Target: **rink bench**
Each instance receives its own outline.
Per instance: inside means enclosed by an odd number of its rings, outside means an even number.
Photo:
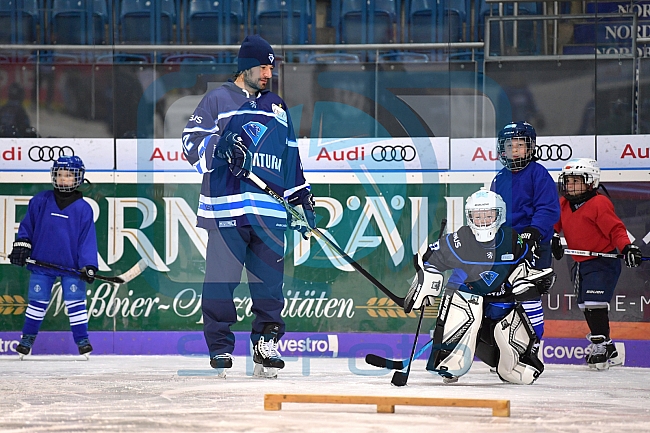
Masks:
[[[293,394],[265,394],[264,399],[264,408],[268,411],[279,411],[282,407],[282,403],[322,403],[345,404],[368,404],[377,405],[377,413],[395,413],[395,405],[426,406],[467,407],[492,408],[492,416],[506,417],[510,417],[510,400],[474,399],[446,398],[412,397],[398,397],[335,395]]]

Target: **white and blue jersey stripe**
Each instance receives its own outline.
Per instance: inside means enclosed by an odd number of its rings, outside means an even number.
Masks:
[[[188,161],[203,178],[197,215],[199,227],[209,229],[250,225],[261,225],[273,228],[287,229],[287,214],[285,208],[246,178],[237,179],[231,173],[225,160],[215,156],[222,134],[232,132],[239,134],[252,156],[252,171],[272,189],[286,198],[300,189],[310,188],[304,177],[294,130],[286,105],[278,95],[268,91],[262,91],[255,98],[230,81],[222,86],[209,92],[198,105],[183,132],[182,149]]]

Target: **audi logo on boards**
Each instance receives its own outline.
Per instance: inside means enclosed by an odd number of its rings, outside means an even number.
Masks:
[[[570,145],[566,144],[544,144],[540,145],[536,145],[535,150],[537,159],[543,161],[568,161],[572,156],[572,149]]]
[[[31,160],[35,162],[52,162],[56,160],[61,156],[65,155],[74,156],[74,151],[71,147],[67,146],[33,146],[28,150],[28,155]]]
[[[412,145],[400,146],[401,145],[393,146],[389,145],[383,146],[378,145],[372,148],[371,154],[373,159],[378,162],[384,161],[389,162],[394,162],[392,161],[401,162],[401,161],[408,162],[414,160],[416,156],[416,150]]]

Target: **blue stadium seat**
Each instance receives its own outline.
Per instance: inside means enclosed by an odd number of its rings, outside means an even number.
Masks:
[[[128,53],[109,53],[111,54],[98,55],[95,59],[95,64],[104,64],[127,63],[150,63],[151,61],[148,56],[140,54]]]
[[[40,15],[38,0],[2,0],[0,3],[0,43],[7,44],[20,44],[39,43],[39,38],[37,27],[41,23]]]
[[[341,0],[340,21],[338,25],[339,31],[337,37],[337,42],[342,43],[350,43],[354,44],[363,43],[391,43],[395,41],[393,26],[396,22],[397,13],[395,0]]]
[[[163,63],[170,64],[217,64],[217,59],[215,56],[203,54],[179,54],[177,55],[171,55],[165,58]]]
[[[257,0],[255,10],[255,23],[257,27],[257,32],[272,45],[289,44],[305,44],[309,43],[309,25],[313,25],[312,18],[311,1],[307,0]]]
[[[467,22],[467,20],[469,5],[467,0],[446,0],[443,4],[443,37],[442,42],[459,42],[467,40],[466,31],[462,25]]]
[[[308,58],[308,63],[361,63],[360,57],[356,54],[350,53],[322,53],[320,54],[311,54]]]
[[[178,13],[178,6],[174,0],[121,0],[119,8],[119,23],[121,27],[121,31],[119,39],[120,43],[127,44],[167,44],[174,43],[175,39],[174,26],[175,26]]]
[[[379,63],[426,63],[430,60],[428,55],[424,53],[410,52],[393,52],[379,55],[378,60]]]
[[[244,0],[189,0],[186,5],[185,17],[186,37],[187,42],[191,44],[238,44],[242,41],[240,29],[244,22],[245,13]]]
[[[412,0],[407,10],[407,18],[408,42],[419,43],[437,42],[439,39],[439,28],[437,24],[437,2],[434,0]]]
[[[106,28],[109,23],[109,13],[106,0],[52,0],[48,2],[49,29],[48,42],[55,44],[107,44],[110,40],[106,35]]]
[[[541,37],[543,26],[543,21],[526,20],[517,22],[517,39],[519,44],[516,51],[520,54],[538,54],[541,43]],[[484,41],[486,18],[490,16],[499,16],[499,3],[488,3],[484,0],[479,0],[480,5],[477,9],[478,13],[478,38]],[[490,31],[490,45],[489,50],[491,54],[500,54],[500,24],[496,21],[492,21]],[[542,3],[532,2],[519,2],[517,12],[518,15],[541,15],[543,11]],[[504,21],[503,25],[505,44],[508,48],[514,46],[514,28],[513,21]],[[503,16],[514,16],[514,3],[502,3],[503,7]]]

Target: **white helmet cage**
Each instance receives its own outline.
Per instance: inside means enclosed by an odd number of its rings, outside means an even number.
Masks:
[[[466,200],[465,212],[468,226],[469,226],[478,242],[488,242],[494,239],[498,230],[505,221],[506,217],[506,205],[501,196],[494,192],[481,189],[473,194]],[[474,217],[478,211],[487,211],[490,210],[495,210],[495,219],[490,224],[475,224]]]
[[[563,196],[568,197],[569,195],[566,186],[566,180],[567,176],[580,176],[582,177],[587,188],[587,193],[598,188],[600,179],[600,170],[598,162],[594,159],[588,158],[577,158],[569,161],[565,164],[559,177],[558,181],[560,192]]]

